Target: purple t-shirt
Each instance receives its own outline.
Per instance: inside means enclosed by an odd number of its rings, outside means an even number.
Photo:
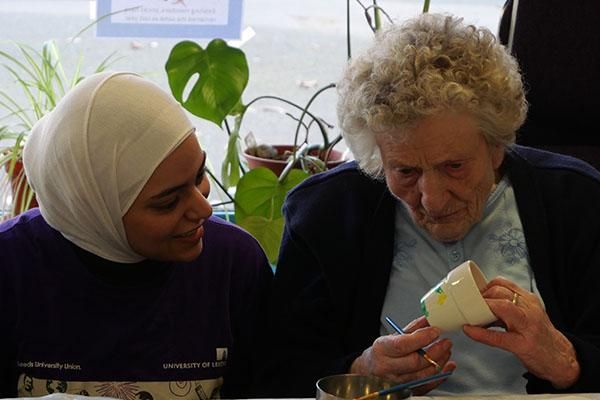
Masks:
[[[46,223],[38,210],[34,209],[0,225],[0,314],[5,324],[0,331],[0,397],[34,396],[57,392],[124,398],[179,398],[248,397],[253,359],[252,345],[256,343],[256,330],[263,321],[272,271],[258,243],[245,231],[218,218],[211,218],[205,224],[204,250],[195,261],[187,263],[168,263],[148,261],[136,265],[111,263],[117,279],[123,268],[123,282],[106,279],[87,264],[81,250]]]

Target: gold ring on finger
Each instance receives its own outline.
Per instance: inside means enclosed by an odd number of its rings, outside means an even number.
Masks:
[[[511,299],[512,304],[517,305],[518,303],[519,298],[519,294],[516,292],[514,292],[513,294],[512,301]]]

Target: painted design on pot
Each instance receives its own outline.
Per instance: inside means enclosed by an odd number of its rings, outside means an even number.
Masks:
[[[426,306],[425,301],[421,301],[420,303],[422,312],[425,317],[427,318],[429,317],[429,313]]]
[[[443,290],[441,286],[439,286],[435,291],[437,294],[438,292],[437,300],[437,304],[442,305],[445,303],[448,297],[446,293]]]

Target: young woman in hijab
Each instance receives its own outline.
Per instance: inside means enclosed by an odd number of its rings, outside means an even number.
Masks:
[[[124,398],[158,398],[203,399],[215,397],[251,397],[249,389],[256,327],[262,323],[265,300],[273,273],[259,245],[248,233],[211,215],[211,207],[206,198],[210,187],[204,173],[206,156],[199,146],[192,124],[179,104],[155,84],[131,73],[108,73],[95,74],[83,80],[46,116],[34,126],[24,151],[25,169],[40,206],[0,225],[0,312],[3,322],[0,332],[0,397],[37,396],[57,392]]]

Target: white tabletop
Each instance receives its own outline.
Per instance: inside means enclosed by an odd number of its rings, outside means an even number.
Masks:
[[[413,396],[412,399],[427,400],[443,399],[462,400],[473,400],[477,399],[492,400],[522,400],[520,399],[535,400],[549,399],[556,400],[600,400],[600,393],[576,393],[572,394],[552,394],[530,395],[489,395],[467,396]]]
[[[413,396],[412,399],[419,400],[474,400],[478,399],[489,400],[600,400],[600,393],[575,393],[573,394],[552,394],[530,395],[502,395],[452,396]],[[22,399],[38,400],[42,399],[47,400],[107,400],[110,398],[102,397],[89,397],[77,395],[70,395],[57,393],[41,397],[31,398],[9,399],[12,400],[24,400]],[[287,400],[314,400],[314,398],[305,398],[303,399],[284,399]],[[260,400],[283,400],[281,399],[257,399]]]

